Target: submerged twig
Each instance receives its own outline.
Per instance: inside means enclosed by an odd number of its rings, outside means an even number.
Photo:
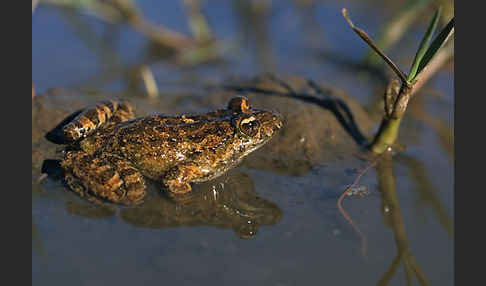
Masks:
[[[379,158],[380,157],[378,157],[373,160],[371,164],[361,171],[350,186],[348,186],[338,199],[337,204],[339,211],[348,222],[358,234],[360,238],[361,244],[361,252],[363,256],[366,256],[367,248],[367,242],[366,237],[352,219],[346,212],[343,208],[342,206],[342,202],[345,196],[350,192],[351,188],[355,186],[359,181],[360,179],[368,170],[376,165]]]

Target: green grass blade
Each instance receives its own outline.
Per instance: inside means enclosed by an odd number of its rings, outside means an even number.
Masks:
[[[429,24],[428,28],[426,32],[423,37],[417,52],[411,69],[407,79],[408,82],[412,82],[415,78],[419,67],[419,65],[423,58],[426,52],[431,38],[435,31],[440,15],[441,11],[441,7],[439,7],[434,15],[434,16]]]
[[[415,78],[419,76],[419,75],[424,69],[433,57],[437,52],[444,44],[454,32],[454,18],[452,18],[446,26],[434,40],[423,57],[423,58],[420,62],[417,72],[416,76]]]

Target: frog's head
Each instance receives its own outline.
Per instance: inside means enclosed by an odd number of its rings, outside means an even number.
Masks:
[[[233,111],[233,121],[236,131],[236,135],[242,142],[241,146],[243,149],[242,151],[246,154],[255,150],[260,147],[273,137],[283,126],[283,122],[281,117],[278,113],[264,110],[252,109],[247,98],[241,96],[239,97],[235,97],[231,99],[227,107]]]

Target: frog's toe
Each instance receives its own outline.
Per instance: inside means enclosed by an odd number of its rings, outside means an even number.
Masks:
[[[117,168],[124,183],[123,186],[124,190],[126,190],[125,204],[138,204],[142,202],[146,194],[146,185],[145,180],[141,173],[127,161],[122,160],[118,159],[115,163]]]
[[[138,204],[142,202],[145,197],[146,193],[146,187],[144,182],[139,182],[130,184],[126,187],[127,189],[127,193],[126,197],[128,201],[132,204]]]
[[[94,196],[89,193],[88,190],[81,181],[77,178],[71,173],[66,173],[64,179],[65,182],[71,190],[80,196],[86,199],[91,202],[98,204],[102,204],[102,201],[98,199]]]
[[[72,190],[76,193],[77,193],[82,197],[84,197],[85,193],[85,188],[81,182],[74,176],[70,173],[66,173],[64,178],[65,182],[70,188]]]
[[[189,183],[185,182],[180,182],[177,180],[169,180],[165,182],[165,184],[170,192],[174,194],[183,194],[187,193],[191,191],[191,187]]]

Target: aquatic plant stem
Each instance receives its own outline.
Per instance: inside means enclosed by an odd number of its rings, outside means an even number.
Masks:
[[[408,105],[408,101],[423,87],[425,83],[443,67],[448,61],[452,59],[454,55],[453,42],[451,41],[445,45],[429,63],[427,67],[416,79],[411,88],[404,86],[401,88],[391,112],[383,118],[379,129],[370,147],[371,151],[377,154],[381,154],[386,151],[387,148],[392,146],[395,143],[399,133],[399,127],[405,112]]]
[[[385,93],[385,115],[382,121],[379,129],[372,143],[369,147],[375,154],[381,154],[393,145],[398,137],[398,133],[401,120],[406,110],[408,103],[412,96],[430,77],[434,73],[441,67],[444,62],[444,57],[439,58],[435,57],[440,49],[454,33],[454,19],[453,17],[429,46],[429,44],[437,25],[441,10],[440,6],[429,24],[428,28],[420,44],[409,74],[405,75],[392,60],[385,55],[375,44],[371,38],[362,30],[356,27],[349,17],[345,8],[342,9],[342,14],[352,29],[383,59],[401,80],[401,86],[399,90],[394,80],[390,82]],[[435,64],[434,61],[441,63],[440,65]],[[432,71],[429,67],[433,67]]]
[[[395,119],[393,118],[389,119],[385,118],[383,119],[376,137],[370,147],[373,152],[377,154],[381,154],[387,150],[391,146],[394,144],[397,138],[400,124],[402,117]]]

